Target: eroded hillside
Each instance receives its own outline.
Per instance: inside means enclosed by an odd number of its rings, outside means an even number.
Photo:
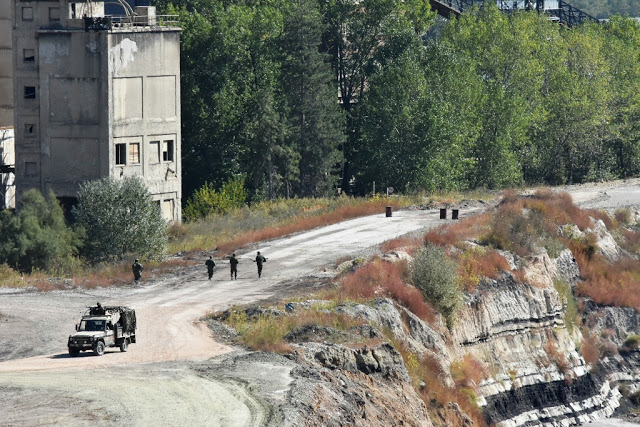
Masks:
[[[497,425],[501,426],[578,424],[627,412],[638,403],[637,385],[640,336],[637,310],[640,291],[640,264],[637,253],[640,235],[637,231],[637,213],[625,208],[612,212],[578,209],[568,195],[544,190],[524,197],[508,193],[494,210],[426,233],[384,243],[382,257],[346,261],[335,267],[342,272],[330,288],[314,296],[266,308],[233,308],[210,319],[216,331],[224,330],[229,341],[283,354],[293,364],[291,389],[277,405],[286,425]]]

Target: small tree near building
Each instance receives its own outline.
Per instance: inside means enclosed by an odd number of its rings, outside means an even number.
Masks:
[[[22,272],[31,273],[34,269],[52,272],[69,274],[76,259],[77,251],[83,232],[72,229],[66,225],[63,212],[54,193],[50,192],[46,199],[38,190],[32,189],[21,195],[19,208],[14,212],[7,210],[0,211],[0,264],[6,264]]]
[[[153,201],[143,182],[134,176],[120,180],[106,178],[81,184],[78,194],[78,203],[73,212],[78,224],[86,229],[86,240],[82,252],[90,262],[95,262],[120,260],[130,254],[137,257],[158,258],[163,255],[167,241],[167,224],[162,218],[159,206]]]

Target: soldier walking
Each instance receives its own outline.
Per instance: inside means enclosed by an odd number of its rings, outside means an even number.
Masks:
[[[212,279],[213,271],[215,266],[215,262],[213,261],[212,256],[209,256],[209,258],[205,263],[206,266],[208,271],[208,279],[210,280]]]
[[[267,261],[267,259],[263,256],[261,255],[260,251],[258,251],[254,262],[256,262],[258,271],[258,275],[260,279],[261,275],[262,269],[263,267],[263,263]]]
[[[236,257],[235,253],[233,253],[231,258],[230,259],[230,268],[231,278],[233,281],[234,277],[237,281],[237,266],[239,262],[237,258]]]
[[[134,264],[133,262],[132,269],[133,273],[135,282],[137,283],[141,279],[141,275],[143,270],[143,266],[140,264],[138,259],[135,259]]]

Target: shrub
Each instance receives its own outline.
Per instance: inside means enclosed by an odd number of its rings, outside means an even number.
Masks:
[[[596,366],[600,359],[600,351],[598,345],[598,338],[587,333],[583,335],[582,342],[580,346],[580,351],[586,363],[592,366]]]
[[[219,190],[216,190],[213,184],[207,182],[199,189],[194,192],[187,202],[183,212],[185,219],[191,220],[195,220],[206,217],[212,214],[223,214],[234,208],[238,208],[244,205],[247,199],[247,192],[245,188],[245,183],[246,175],[238,175],[228,179]]]
[[[45,199],[39,191],[33,189],[27,191],[22,195],[19,209],[14,213],[8,210],[0,211],[0,263],[5,263],[23,272],[31,272],[37,269],[62,274],[69,274],[74,266],[74,257],[78,251],[78,247],[81,241],[82,232],[68,227],[65,223],[63,212],[53,192]]]
[[[449,329],[454,325],[454,316],[461,302],[461,292],[458,286],[458,280],[457,267],[454,262],[448,258],[442,249],[432,245],[428,245],[417,253],[411,265],[411,277],[414,285],[422,292],[423,296],[435,306],[442,314],[445,318]]]
[[[86,231],[86,240],[82,251],[89,260],[93,262],[122,259],[128,255],[134,254],[139,257],[158,258],[162,256],[167,242],[167,226],[156,203],[152,199],[143,182],[139,178],[134,177],[117,180],[106,178],[81,184],[78,194],[78,203],[73,210],[76,220]]]
[[[404,283],[406,271],[406,263],[401,262],[393,263],[383,261],[379,259],[375,260],[359,268],[354,272],[343,279],[341,283],[341,290],[347,298],[363,298],[368,299],[378,296],[388,297],[396,301],[424,320],[432,322],[436,319],[433,310],[424,300],[423,295],[418,289]]]
[[[458,256],[460,280],[462,284],[468,292],[473,292],[482,277],[497,278],[499,273],[503,271],[509,270],[509,265],[506,259],[494,250],[489,250],[479,247],[474,247]]]
[[[632,213],[630,209],[628,208],[619,208],[621,209],[617,209],[614,213],[614,217],[620,224],[627,225],[631,223],[632,217]]]
[[[640,336],[633,334],[628,337],[624,342],[624,346],[629,349],[637,349],[640,345]]]

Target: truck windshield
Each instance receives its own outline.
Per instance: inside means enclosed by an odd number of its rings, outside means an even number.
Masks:
[[[82,320],[79,327],[78,331],[104,331],[105,329],[105,321],[103,320]]]

